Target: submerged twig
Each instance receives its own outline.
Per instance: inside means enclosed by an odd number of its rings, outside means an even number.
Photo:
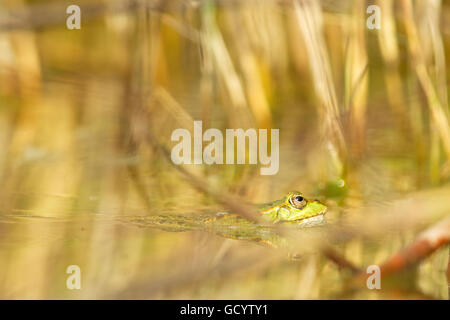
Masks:
[[[353,273],[357,273],[361,272],[361,269],[348,260],[343,256],[330,247],[325,247],[322,251],[325,257],[326,257],[333,262],[339,267],[345,269],[347,269]]]

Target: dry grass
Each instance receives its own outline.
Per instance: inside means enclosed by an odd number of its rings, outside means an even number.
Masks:
[[[67,1],[31,1],[3,0],[0,5],[0,250],[0,298],[332,298],[448,298],[447,268],[449,247],[441,248],[427,258],[422,257],[420,267],[402,278],[401,290],[375,293],[364,288],[341,295],[351,273],[332,262],[330,258],[359,267],[382,263],[409,243],[421,232],[449,214],[450,138],[447,67],[450,49],[450,3],[438,0],[364,1],[261,0],[169,1],[126,0],[81,2],[82,30],[67,31],[65,24]],[[251,216],[244,202],[262,202],[278,198],[292,188],[324,199],[330,207],[330,219],[343,223],[325,233],[319,230],[299,235],[297,250],[305,255],[297,262],[288,261],[281,252],[201,233],[172,233],[137,228],[111,222],[108,217],[137,214],[192,213],[224,207]],[[275,176],[260,176],[257,166],[239,165],[174,167],[165,153],[171,148],[170,133],[180,126],[192,130],[193,120],[202,120],[205,128],[280,128],[280,172]],[[65,289],[67,265],[78,264],[83,274],[82,290],[76,292]],[[374,2],[381,7],[382,30],[366,29],[366,7]],[[328,240],[334,243],[329,255],[318,254]]]

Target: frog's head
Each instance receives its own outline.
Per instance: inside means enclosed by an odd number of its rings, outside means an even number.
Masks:
[[[266,209],[262,213],[274,222],[284,223],[307,224],[313,223],[314,224],[322,222],[323,217],[327,210],[327,207],[319,201],[307,199],[301,192],[295,191],[291,191],[282,200],[274,202],[271,206],[264,208]]]

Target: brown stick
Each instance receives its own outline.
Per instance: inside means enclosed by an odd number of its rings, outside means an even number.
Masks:
[[[445,219],[428,229],[419,236],[416,241],[390,258],[380,266],[381,274],[383,276],[390,275],[401,271],[407,268],[414,266],[437,250],[446,245],[450,242],[450,218],[445,218]]]
[[[434,252],[450,243],[450,217],[447,217],[423,232],[422,232],[414,242],[399,252],[387,259],[380,267],[381,277],[391,276],[414,266],[418,264]],[[366,280],[367,274],[363,271],[361,271],[348,281],[343,293],[347,293],[352,290],[356,289],[357,286]]]
[[[224,191],[218,191],[211,187],[203,178],[192,173],[182,166],[173,164],[170,157],[170,153],[166,147],[162,145],[154,135],[150,132],[148,136],[150,143],[155,146],[172,165],[176,169],[183,175],[186,181],[187,181],[198,190],[210,196],[234,213],[238,214],[252,221],[258,222],[262,222],[260,216],[249,206],[244,204],[235,197]]]

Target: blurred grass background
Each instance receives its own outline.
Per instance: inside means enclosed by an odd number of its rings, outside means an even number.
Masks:
[[[249,202],[265,202],[279,198],[293,188],[321,198],[337,213],[371,204],[389,204],[391,199],[444,185],[450,181],[450,139],[447,68],[450,46],[450,2],[437,0],[319,1],[186,0],[154,1],[147,0],[43,1],[3,0],[0,6],[0,262],[0,298],[170,298],[301,299],[338,297],[346,273],[318,254],[309,254],[296,263],[255,244],[223,239],[200,232],[170,233],[105,222],[97,216],[196,212],[217,207],[217,200],[193,187],[160,152],[158,146],[173,147],[170,136],[174,128],[191,128],[194,120],[202,120],[205,128],[280,128],[280,170],[275,176],[260,176],[256,165],[197,166],[188,168],[210,187],[234,194]],[[447,266],[448,247],[429,257],[414,276],[406,277],[403,291],[377,293],[364,290],[349,298],[401,298],[430,297],[448,300]],[[356,238],[338,246],[345,257],[359,266],[379,263],[413,239],[415,230],[368,242]],[[82,267],[82,291],[66,290],[66,267],[74,263]],[[71,4],[79,4],[82,15],[81,30],[67,30],[65,8]],[[366,28],[366,8],[373,3],[381,8],[381,30]]]

